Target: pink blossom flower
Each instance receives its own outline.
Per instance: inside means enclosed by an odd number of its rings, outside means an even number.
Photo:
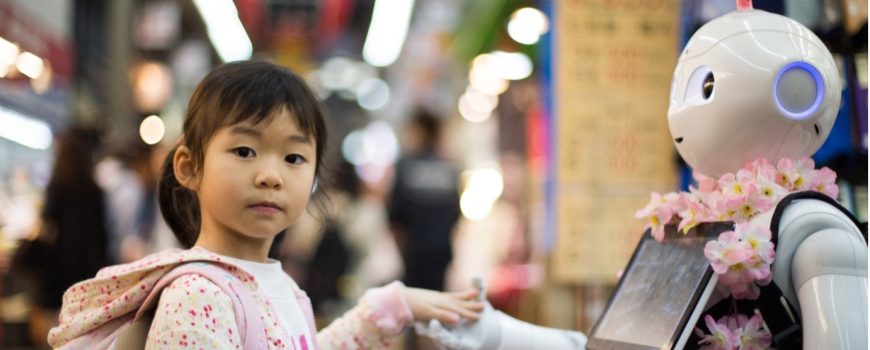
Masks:
[[[722,233],[716,241],[711,241],[706,244],[704,252],[706,257],[710,260],[712,268],[718,276],[720,284],[728,288],[731,295],[736,299],[757,299],[760,291],[756,284],[766,285],[772,279],[770,266],[775,256],[774,244],[770,241],[771,231],[766,227],[745,222],[736,224],[735,230]]]
[[[731,293],[732,297],[736,300],[753,300],[757,299],[760,295],[760,290],[758,286],[754,283],[742,283],[734,284],[728,287]]]
[[[742,195],[737,196],[721,194],[719,196],[710,198],[710,208],[715,221],[732,221],[744,200]]]
[[[720,234],[717,240],[707,242],[704,249],[705,256],[710,260],[713,270],[718,274],[725,274],[732,270],[739,270],[741,267],[733,268],[736,265],[741,265],[746,262],[754,255],[751,246],[747,243],[740,240],[740,236],[735,231],[727,231]],[[732,283],[724,283],[729,286]],[[722,277],[720,277],[720,282],[722,281]]]
[[[757,177],[757,173],[756,173],[755,169],[740,169],[735,176],[737,181],[743,184],[750,184],[754,182]]]
[[[755,214],[755,208],[750,203],[751,198],[750,191],[754,191],[754,185],[748,185],[747,187],[743,187],[743,194],[737,195],[729,195],[729,200],[733,203],[731,208],[733,212],[732,218],[737,222],[741,222],[746,220]]]
[[[772,209],[775,205],[774,200],[759,192],[759,189],[757,185],[751,183],[745,185],[744,188],[745,193],[743,196],[735,197],[740,199],[740,203],[738,206],[734,216],[735,221],[738,222],[747,221],[759,213]]]
[[[688,205],[689,202],[694,202],[706,208],[708,212],[712,203],[723,195],[718,190],[714,191],[704,191],[700,188],[697,188],[693,186],[689,186],[689,193],[683,193],[684,197],[684,203]],[[715,221],[715,218],[709,218],[709,221]]]
[[[760,173],[756,179],[755,184],[757,188],[758,195],[763,196],[773,203],[777,202],[785,196],[788,192],[787,190],[776,182],[776,174],[764,174]]]
[[[776,177],[777,171],[776,167],[769,162],[767,158],[759,157],[751,163],[747,164],[744,168],[745,169],[753,171],[757,178],[758,177],[763,176],[770,179],[775,179]]]
[[[736,327],[729,327],[733,332],[736,342],[736,346],[741,350],[763,350],[768,348],[772,342],[772,336],[770,332],[763,327],[763,319],[761,315],[756,313],[751,319],[746,316],[741,314],[735,316],[731,316],[731,319],[735,319]]]
[[[704,319],[710,334],[706,334],[698,328],[695,329],[695,333],[702,338],[698,343],[698,345],[703,345],[700,349],[711,350],[735,350],[737,341],[734,331],[727,326],[727,316],[723,317],[717,322],[710,315],[706,315]]]
[[[653,192],[655,193],[651,193],[651,199],[646,207],[636,212],[636,218],[648,219],[646,227],[651,229],[653,237],[658,241],[662,241],[664,237],[664,225],[671,220],[673,213],[664,206],[664,202],[660,194]]]
[[[742,240],[750,245],[755,255],[759,257],[761,262],[771,264],[775,257],[775,247],[771,240],[772,234],[768,226],[760,225],[754,225],[748,222],[744,223],[738,223],[735,228],[735,232],[739,233]]]
[[[719,279],[719,283],[728,288],[731,295],[736,299],[756,299],[760,291],[756,285],[756,281],[762,281],[769,282],[771,277],[770,264],[772,260],[772,244],[769,240],[770,236],[769,230],[748,231],[749,240],[746,239],[747,233],[740,231],[747,231],[749,223],[738,225],[735,230],[722,233],[716,241],[711,241],[706,244],[704,252]],[[763,233],[767,232],[766,241]]]
[[[702,194],[695,192],[696,193],[683,193],[683,198],[684,210],[677,214],[682,218],[677,228],[684,233],[686,233],[700,223],[700,222],[709,221],[711,216],[710,209],[702,203]]]
[[[772,280],[773,274],[772,276],[772,273],[768,275],[767,278],[760,279],[755,281],[755,285],[760,286],[767,286]],[[754,299],[756,298],[752,298],[750,299]]]
[[[751,174],[742,169],[743,173],[738,172],[741,176],[739,177],[732,173],[727,173],[721,176],[718,181],[722,194],[726,196],[739,196],[745,194],[745,186],[751,182]]]
[[[673,213],[677,213],[685,209],[684,197],[681,193],[671,192],[664,195],[663,197],[665,204],[669,209]]]
[[[777,182],[790,191],[801,191],[808,190],[814,182],[814,161],[810,158],[803,158],[796,161],[786,158],[782,158],[777,165],[778,175]]]
[[[811,186],[812,190],[823,193],[836,200],[839,192],[838,186],[836,183],[837,174],[827,167],[825,167],[816,171],[815,182]]]
[[[758,256],[754,256],[747,261],[739,268],[743,269],[734,274],[739,277],[739,282],[730,285],[731,290],[737,299],[757,299],[759,291],[755,289],[759,281],[770,281],[772,275],[770,272],[770,264],[764,263]]]
[[[811,189],[811,185],[815,182],[815,165],[812,159],[807,157],[800,159],[796,162],[796,172],[798,176],[794,179],[793,184],[795,189],[802,191]]]
[[[718,184],[717,180],[697,172],[693,172],[693,177],[698,184],[698,190],[703,193],[719,191]]]
[[[772,335],[763,326],[763,319],[759,313],[750,318],[742,314],[734,314],[721,317],[717,322],[709,315],[705,315],[704,321],[711,334],[707,334],[695,327],[695,333],[702,338],[697,344],[703,345],[702,349],[739,350],[761,350],[766,349],[772,344]]]
[[[663,202],[660,194],[656,192],[650,193],[651,199],[646,206],[642,209],[636,212],[636,218],[640,219],[644,219],[648,217],[654,213]]]
[[[648,220],[646,227],[651,229],[653,237],[658,241],[664,240],[664,226],[671,221],[675,213],[679,211],[682,205],[678,194],[674,193],[668,193],[663,196],[658,193],[652,192],[650,201],[646,207],[636,212],[636,218],[644,218]]]
[[[750,271],[744,263],[740,263],[731,266],[725,273],[719,275],[719,282],[728,288],[732,296],[736,299],[753,299],[757,298],[759,294],[759,290],[755,283],[753,283],[753,276],[749,273]]]

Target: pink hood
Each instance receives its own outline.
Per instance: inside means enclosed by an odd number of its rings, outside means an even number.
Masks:
[[[131,263],[107,267],[99,271],[96,277],[75,284],[64,293],[59,325],[49,331],[48,342],[54,348],[63,347],[77,349],[107,348],[114,340],[117,334],[127,322],[131,321],[161,277],[181,263],[196,261],[207,261],[226,265],[226,269],[253,291],[258,290],[253,276],[223,260],[217,255],[201,248],[194,248],[187,250],[171,249],[157,253]]]

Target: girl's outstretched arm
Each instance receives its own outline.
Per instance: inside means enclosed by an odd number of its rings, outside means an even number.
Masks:
[[[452,324],[459,322],[460,318],[476,319],[484,305],[476,300],[477,290],[455,293],[444,293],[428,290],[405,287],[401,282],[394,282],[384,287],[370,289],[360,299],[358,305],[318,333],[317,340],[320,349],[366,349],[387,347],[395,337],[401,334],[405,327],[415,320],[424,320],[437,319],[442,322]]]
[[[474,289],[470,289],[462,292],[444,293],[431,290],[404,287],[404,297],[417,321],[428,321],[432,319],[436,319],[444,324],[453,325],[459,322],[462,318],[472,320],[477,320],[484,307],[483,303],[477,300],[478,291]]]

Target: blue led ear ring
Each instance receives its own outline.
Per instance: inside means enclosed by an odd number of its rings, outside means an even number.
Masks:
[[[315,176],[315,178],[312,185],[311,189],[311,193],[314,193],[316,190],[318,186],[318,180]]]
[[[812,65],[805,62],[793,62],[784,66],[776,76],[773,86],[774,90],[774,99],[778,108],[787,118],[800,121],[808,118],[820,109],[825,92],[824,82],[818,70]]]

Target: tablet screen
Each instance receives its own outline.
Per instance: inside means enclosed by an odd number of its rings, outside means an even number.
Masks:
[[[590,335],[590,348],[630,348],[634,349],[655,348],[670,348],[685,328],[686,321],[694,309],[713,272],[703,252],[706,242],[715,238],[722,232],[733,229],[732,223],[711,223],[700,225],[685,235],[676,232],[674,227],[667,227],[664,242],[656,242],[647,232],[641,240],[606,308]]]

